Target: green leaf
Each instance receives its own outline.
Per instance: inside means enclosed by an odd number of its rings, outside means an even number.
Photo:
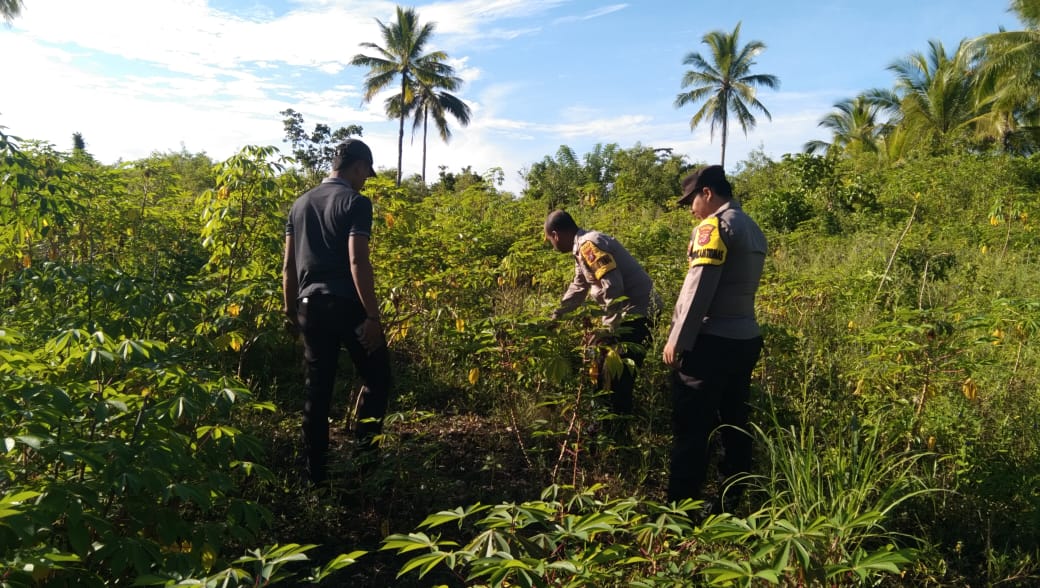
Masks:
[[[68,520],[67,531],[69,542],[73,549],[77,554],[86,556],[89,552],[90,548],[90,541],[86,527],[83,523],[78,505],[74,510],[70,507]]]
[[[570,561],[558,561],[550,563],[545,567],[552,569],[558,569],[567,571],[573,574],[579,574],[579,566]]]
[[[30,447],[35,450],[40,450],[44,443],[44,439],[36,436],[30,435],[20,435],[15,437],[16,440],[21,443]]]
[[[171,585],[171,582],[175,582],[175,579],[151,574],[146,574],[137,577],[131,586],[162,586]],[[182,584],[183,585],[191,585],[189,584]]]
[[[615,348],[611,347],[607,351],[604,361],[604,366],[607,373],[612,380],[621,377],[625,368],[623,360]]]
[[[360,550],[356,550],[346,554],[339,554],[334,559],[324,566],[325,569],[334,570],[343,568],[354,563],[362,556],[367,554],[367,551]]]
[[[771,569],[763,569],[755,573],[753,577],[761,578],[766,580],[772,584],[779,584],[779,575]]]
[[[46,560],[57,563],[63,563],[78,562],[82,561],[81,557],[77,554],[65,553],[45,553],[43,556]]]
[[[414,569],[421,567],[419,577],[421,578],[438,564],[445,560],[450,554],[439,551],[434,551],[434,552],[418,556],[408,561],[397,574],[398,578]]]
[[[549,359],[546,366],[546,373],[549,380],[553,383],[559,385],[565,383],[570,376],[572,372],[570,364],[565,357],[556,356]]]
[[[443,510],[428,516],[419,525],[419,527],[432,528],[450,522],[458,522],[460,526],[465,518],[471,515],[488,509],[489,507],[478,503],[465,509],[459,507],[453,510]]]
[[[89,366],[102,365],[109,365],[114,363],[115,357],[111,352],[95,348],[89,351],[87,357],[87,362]]]
[[[398,549],[398,553],[405,553],[423,548],[436,549],[440,546],[454,546],[458,544],[448,541],[441,542],[432,539],[424,533],[411,533],[407,535],[397,534],[391,535],[383,540],[383,545],[380,550]]]

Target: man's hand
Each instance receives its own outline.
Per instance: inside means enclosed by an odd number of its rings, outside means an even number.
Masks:
[[[297,316],[297,310],[286,308],[285,311],[286,318],[284,322],[284,327],[289,334],[295,339],[300,333],[300,328]]]
[[[678,353],[673,343],[667,343],[664,348],[662,357],[665,364],[675,369],[679,369],[681,362],[681,354]]]
[[[364,322],[359,326],[358,338],[366,352],[370,354],[378,350],[386,345],[381,324],[378,320],[371,318],[366,318]]]

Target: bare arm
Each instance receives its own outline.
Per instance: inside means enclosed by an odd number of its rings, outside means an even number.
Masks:
[[[379,306],[375,295],[374,274],[370,261],[369,244],[369,236],[358,234],[351,234],[348,239],[351,274],[362,305],[368,317],[362,327],[361,341],[366,350],[371,352],[385,345],[380,319]]]
[[[293,235],[286,235],[282,274],[283,296],[284,311],[288,318],[294,326],[298,326],[297,311],[298,279],[296,267]]]

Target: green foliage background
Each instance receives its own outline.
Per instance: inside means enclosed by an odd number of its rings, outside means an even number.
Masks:
[[[302,385],[295,342],[282,330],[279,274],[284,213],[308,182],[274,147],[248,147],[223,163],[190,153],[169,153],[115,166],[0,133],[0,358],[0,451],[0,577],[6,585],[238,585],[314,581],[467,585],[677,585],[694,576],[718,585],[1031,583],[1040,549],[1040,413],[1038,211],[1040,158],[974,153],[919,156],[889,167],[868,156],[752,156],[733,177],[737,195],[767,232],[771,247],[758,305],[767,345],[755,377],[756,489],[740,516],[692,520],[682,505],[662,505],[669,444],[668,372],[658,359],[668,308],[638,383],[632,445],[619,446],[595,432],[605,412],[593,395],[589,370],[596,351],[583,344],[599,313],[592,305],[555,328],[545,320],[574,271],[570,256],[555,254],[542,239],[542,221],[553,206],[569,209],[581,225],[613,234],[644,264],[667,303],[682,283],[691,217],[671,204],[688,162],[667,152],[606,144],[581,157],[565,147],[530,170],[525,194],[508,194],[470,170],[446,172],[430,187],[381,175],[365,188],[375,204],[373,259],[398,381],[377,474],[361,474],[349,462],[349,442],[339,437],[341,487],[330,496],[314,496],[300,482],[297,434]],[[350,421],[350,399],[342,398],[341,420]]]

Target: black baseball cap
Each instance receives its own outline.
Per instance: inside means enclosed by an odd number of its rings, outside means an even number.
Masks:
[[[374,162],[372,153],[369,147],[362,141],[358,139],[347,139],[337,145],[333,159],[333,170],[340,170],[343,166],[357,160],[361,160],[367,162],[369,166],[369,173],[368,177],[373,177],[377,175],[373,166]]]
[[[689,204],[693,199],[696,194],[706,186],[715,187],[723,184],[728,185],[723,168],[719,165],[710,165],[701,168],[685,177],[682,181],[682,197],[677,201],[680,206]]]

